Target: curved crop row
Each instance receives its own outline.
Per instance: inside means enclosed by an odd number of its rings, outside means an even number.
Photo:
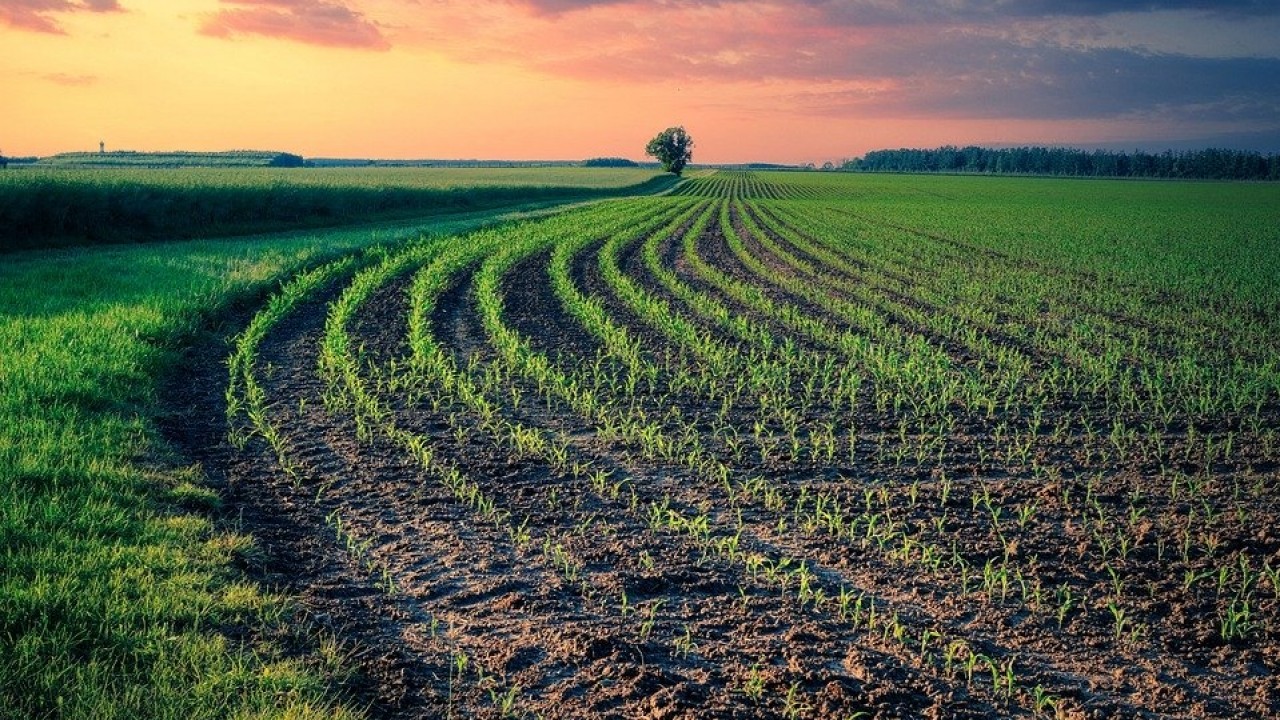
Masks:
[[[1127,311],[1078,333],[1021,299],[986,298],[965,280],[963,245],[884,226],[827,177],[719,171],[685,181],[671,197],[608,202],[543,220],[409,246],[302,274],[249,325],[231,362],[228,412],[249,418],[291,480],[323,507],[337,539],[413,614],[446,620],[434,666],[453,668],[433,688],[435,709],[551,717],[683,713],[704,716],[1069,716],[1162,717],[1165,705],[1125,678],[1134,665],[1174,683],[1173,698],[1210,716],[1264,717],[1279,711],[1271,678],[1247,670],[1273,652],[1280,604],[1280,541],[1256,530],[1258,519],[1274,517],[1275,393],[1267,367],[1220,368],[1216,351],[1184,359],[1111,357],[1127,348],[1194,349],[1194,343],[1141,329],[1151,310]],[[987,254],[972,261],[973,273],[999,295],[1025,287],[1044,266]],[[1213,386],[1244,383],[1213,403],[1200,400]],[[1101,289],[1077,305],[1113,305],[1116,299]],[[1045,280],[1055,296],[1067,293],[1067,279]],[[1097,309],[1080,309],[1081,323],[1099,318]]]

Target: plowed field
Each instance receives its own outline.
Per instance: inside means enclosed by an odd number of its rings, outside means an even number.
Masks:
[[[192,412],[189,440],[263,549],[258,572],[301,598],[310,620],[343,640],[366,681],[374,717],[911,718],[925,717],[1264,718],[1280,715],[1277,597],[1280,592],[1278,320],[1261,300],[1178,287],[1011,242],[978,242],[969,227],[891,213],[827,183],[723,172],[686,181],[669,197],[606,201],[546,219],[349,258],[294,277],[241,333],[228,363],[212,357],[191,381],[191,408],[226,407],[226,415]],[[1009,237],[1096,232],[1084,217],[1040,225],[1032,209],[991,219]]]

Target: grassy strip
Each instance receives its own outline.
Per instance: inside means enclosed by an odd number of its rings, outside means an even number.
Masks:
[[[44,247],[235,235],[303,227],[331,227],[373,220],[477,211],[518,203],[555,203],[662,191],[674,181],[647,173],[582,170],[536,175],[544,180],[532,185],[529,175],[500,174],[472,177],[457,172],[453,179],[439,171],[405,172],[394,175],[363,170],[288,172],[201,169],[64,172],[25,171],[0,175],[0,252]]]
[[[226,637],[226,628],[247,628],[266,638],[291,616],[290,603],[242,581],[229,566],[235,556],[254,552],[250,538],[216,530],[208,516],[219,504],[196,467],[155,466],[153,459],[167,452],[155,429],[161,379],[177,370],[183,348],[236,302],[260,298],[275,278],[331,257],[392,240],[365,229],[311,234],[19,255],[0,267],[0,718],[104,718],[349,717],[355,713],[334,703],[330,687],[341,663],[335,650],[308,662],[288,658],[265,642],[246,647]],[[501,216],[491,214],[467,220],[474,227]],[[424,228],[460,231],[459,223]]]

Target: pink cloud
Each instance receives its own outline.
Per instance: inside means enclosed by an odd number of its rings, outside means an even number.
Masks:
[[[1160,11],[1216,12],[1240,26],[1280,16],[1280,4],[1265,10],[1248,0],[1095,0],[1074,5],[1038,0],[920,0],[660,0],[475,0],[463,3],[438,0],[404,9],[403,17],[412,19],[397,38],[467,62],[509,64],[560,77],[610,84],[686,84],[712,90],[734,87],[743,103],[810,116],[846,117],[1017,118],[1039,120],[1126,118],[1173,113],[1194,120],[1211,111],[1233,122],[1268,122],[1274,128],[1280,93],[1280,55],[1201,57],[1100,43],[1112,13],[1145,11],[1158,21]]]
[[[377,25],[359,12],[342,3],[328,0],[222,0],[223,4],[232,6],[207,17],[201,28],[201,33],[213,37],[227,38],[243,35],[256,35],[290,40],[313,45],[378,50],[388,50],[390,44]]]
[[[78,2],[71,0],[3,0],[0,4],[0,22],[19,29],[56,34],[66,34],[55,18],[56,14],[74,12],[115,12],[123,10],[116,0],[85,0]]]
[[[829,76],[829,69],[858,47],[881,40],[887,33],[881,29],[830,26],[822,10],[802,2],[670,0],[650,5],[627,0],[510,0],[506,2],[436,3],[414,11],[417,21],[405,35],[425,46],[468,62],[513,64],[559,76],[589,80],[631,82],[689,80],[742,82]]]

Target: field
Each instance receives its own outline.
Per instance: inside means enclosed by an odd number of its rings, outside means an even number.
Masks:
[[[274,656],[262,655],[199,698],[246,686],[244,715],[339,706],[371,717],[1262,718],[1280,716],[1280,190],[1270,185],[719,172],[686,179],[667,196],[608,199],[549,216],[393,243],[351,240],[262,262],[254,279],[171,291],[188,299],[142,325],[181,359],[143,361],[102,377],[114,383],[171,369],[155,396],[102,407],[90,375],[36,416],[47,428],[5,449],[20,460],[37,435],[53,455],[63,417],[89,407],[125,421],[120,437],[149,436],[192,469],[187,485],[165,470],[163,501],[182,505],[193,536],[222,538],[208,563],[237,582],[243,605],[296,605],[277,611],[308,629]],[[38,476],[44,494],[11,512],[7,559],[34,552],[18,534],[91,467]],[[222,320],[227,347],[171,320],[198,311]],[[6,589],[26,603],[0,620],[9,638],[39,613],[41,599]],[[271,613],[222,605],[200,622],[224,629]],[[47,690],[18,695],[38,715],[64,703]],[[17,309],[36,282],[8,302],[10,336],[27,326]],[[44,677],[19,665],[13,652],[0,667],[9,678]],[[124,441],[113,462],[133,469],[139,449]],[[44,394],[9,398],[10,416]],[[72,646],[65,664],[110,633]],[[274,697],[269,667],[290,678]],[[103,342],[131,332],[124,324],[103,329]],[[283,278],[266,298],[261,278]],[[116,568],[128,588],[131,559]]]
[[[243,570],[259,553],[238,519],[239,509],[226,503],[203,471],[160,433],[161,421],[175,418],[167,398],[193,357],[218,364],[227,354],[225,341],[286,276],[346,254],[369,252],[424,234],[449,235],[534,214],[509,208],[345,229],[216,240],[88,247],[0,255],[0,719],[40,718],[321,718],[352,717],[333,688],[349,674],[337,638],[300,628],[296,601],[253,582]]]
[[[419,219],[426,215],[481,211],[521,203],[562,204],[569,201],[659,191],[671,183],[652,171],[629,169],[574,168],[540,169],[321,168],[289,169],[240,167],[75,169],[32,167],[0,171],[0,251],[76,245],[197,238],[349,225],[377,220]]]
[[[335,628],[361,628],[349,636],[380,678],[378,705],[390,714],[544,716],[1043,717],[1271,717],[1280,711],[1276,679],[1278,394],[1277,209],[1271,187],[717,174],[688,181],[670,198],[618,201],[457,241],[417,242],[378,260],[341,262],[295,278],[240,336],[231,364],[226,428],[211,420],[208,455],[282,564],[271,569]]]

